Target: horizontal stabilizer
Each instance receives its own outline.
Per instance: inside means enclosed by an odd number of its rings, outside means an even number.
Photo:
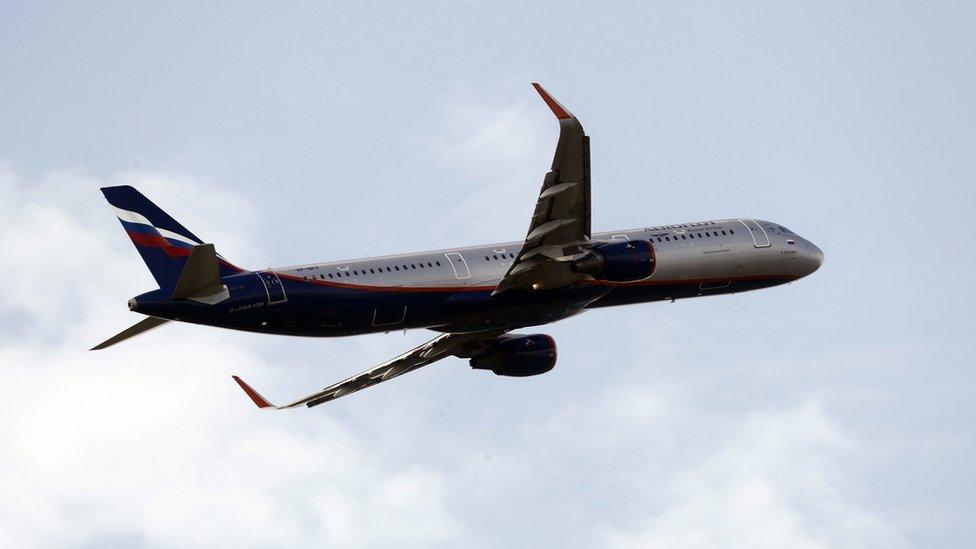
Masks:
[[[134,337],[169,322],[169,320],[156,317],[147,317],[136,324],[90,349],[91,350],[100,350],[116,344],[127,339]]]
[[[202,244],[193,246],[172,294],[172,299],[189,299],[209,304],[213,304],[229,298],[229,293],[227,289],[221,282],[219,265],[216,252],[213,244]]]

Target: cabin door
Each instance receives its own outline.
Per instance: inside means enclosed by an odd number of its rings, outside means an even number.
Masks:
[[[458,251],[444,254],[449,261],[453,269],[457,279],[466,279],[470,278],[470,272],[463,256]]]
[[[771,244],[767,233],[754,219],[740,219],[739,221],[748,229],[754,242],[754,246],[757,248],[769,247]]]
[[[271,305],[283,302],[287,300],[282,283],[277,274],[272,271],[262,271],[257,273],[265,288],[268,298],[268,305]]]

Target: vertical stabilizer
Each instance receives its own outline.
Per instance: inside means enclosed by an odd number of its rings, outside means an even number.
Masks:
[[[175,289],[193,247],[203,244],[202,240],[157,206],[133,187],[125,185],[101,188],[101,190],[155,279],[162,289]],[[242,271],[215,253],[221,274],[226,275]]]

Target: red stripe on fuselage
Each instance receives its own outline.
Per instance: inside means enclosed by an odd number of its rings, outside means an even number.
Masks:
[[[386,286],[343,283],[293,275],[273,271],[279,278],[313,285],[356,290],[390,292],[411,293],[466,292],[495,290],[496,286],[472,286],[422,287]],[[589,285],[620,287],[635,287],[698,284],[706,283],[767,280],[778,280],[789,281],[796,280],[798,277],[787,275],[752,275],[752,276],[675,280],[644,280],[632,282],[615,282],[595,280],[584,280],[580,284]]]
[[[386,286],[368,285],[349,283],[341,283],[319,279],[286,274],[272,270],[280,279],[287,279],[292,281],[324,286],[346,289],[377,291],[402,292],[445,292],[478,291],[493,290],[496,286],[474,286],[420,287]]]

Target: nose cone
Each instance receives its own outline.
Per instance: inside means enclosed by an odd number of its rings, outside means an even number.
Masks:
[[[138,302],[135,298],[128,300],[128,307],[130,311],[136,311],[138,306]]]
[[[824,255],[822,250],[811,242],[805,240],[802,246],[803,250],[802,257],[802,272],[801,276],[806,276],[818,270],[824,262]]]

